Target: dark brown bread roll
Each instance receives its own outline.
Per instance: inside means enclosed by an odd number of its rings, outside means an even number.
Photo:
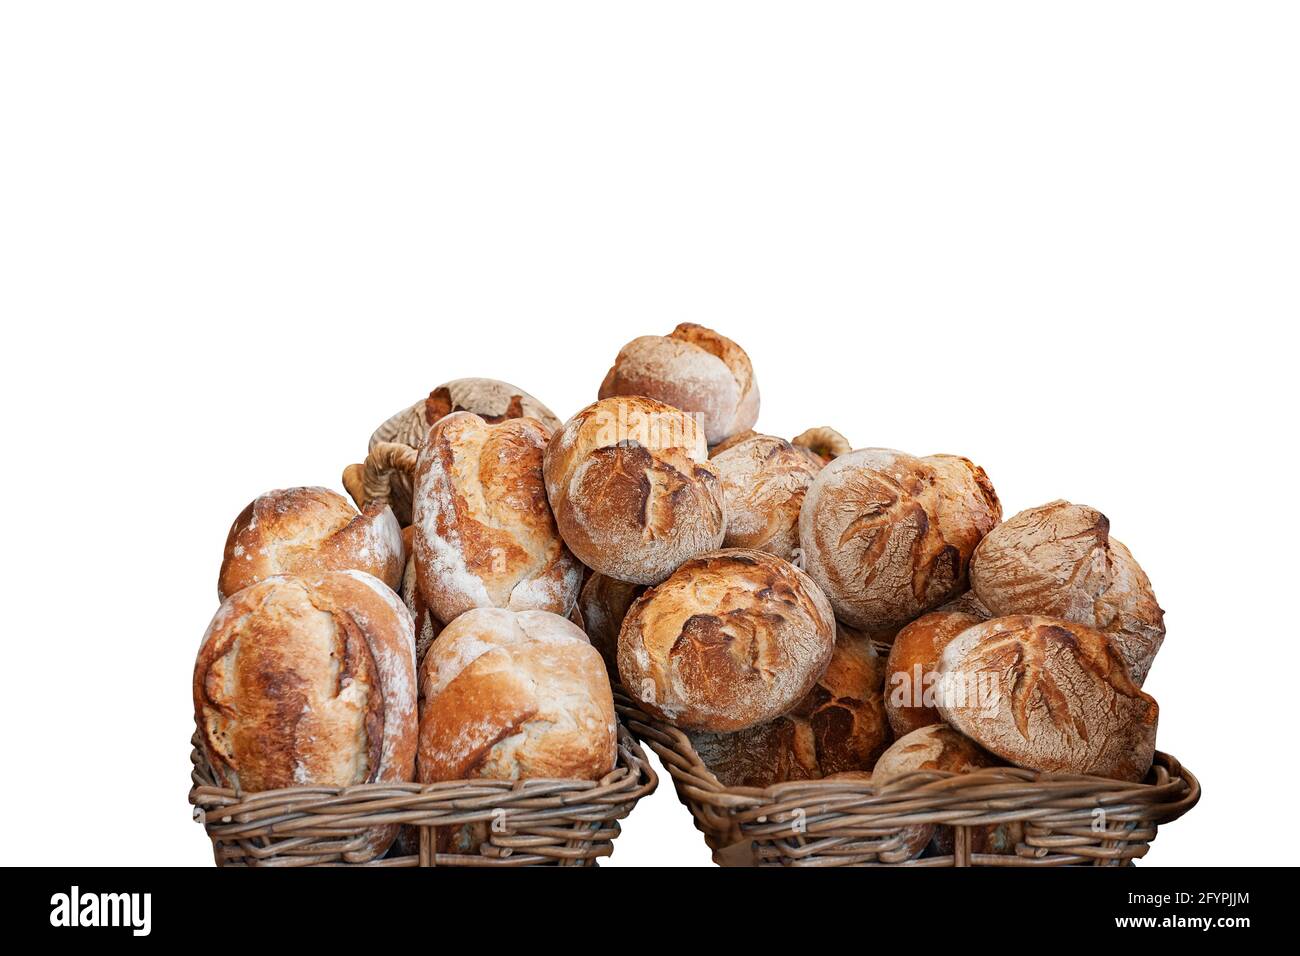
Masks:
[[[799,543],[798,520],[805,493],[821,467],[812,456],[779,437],[761,436],[737,444],[711,459],[721,478],[727,520],[724,547],[760,549],[787,560],[793,559]]]
[[[900,630],[894,640],[887,660],[884,699],[890,725],[895,735],[901,736],[925,726],[941,723],[941,719],[935,705],[935,685],[939,678],[938,666],[941,653],[950,641],[967,628],[986,619],[962,612],[935,611],[925,615]]]
[[[962,457],[940,455],[918,458],[888,449],[863,449],[838,457],[820,471],[805,496],[798,525],[804,570],[824,589],[838,617],[853,626],[870,630],[898,627],[966,590],[969,557],[982,537],[997,523],[1001,514],[998,498],[982,469]]]
[[[642,396],[662,402],[695,416],[701,424],[709,444],[717,444],[736,434],[752,429],[758,415],[759,395],[750,360],[744,351],[729,339],[703,326],[682,323],[666,336],[642,336],[625,345],[618,355],[600,388],[599,398]]]
[[[218,598],[223,601],[244,587],[278,574],[313,575],[328,571],[354,569],[373,575],[395,590],[399,584],[405,561],[401,531],[391,510],[384,506],[370,506],[360,515],[342,495],[322,487],[297,487],[272,491],[255,498],[235,520],[228,535],[218,581]]]
[[[1132,680],[1123,661],[1104,634],[1085,626],[1050,617],[1017,615],[975,624],[948,643],[941,656],[937,707],[944,721],[989,751],[1018,766],[1041,771],[1088,774],[1132,781],[1141,781],[1152,764],[1159,708],[1155,700],[1141,691]]]
[[[995,615],[1042,614],[1082,624],[1106,633],[1126,663],[1135,682],[1141,687],[1165,636],[1163,613],[1156,600],[1149,579],[1124,545],[1109,535],[1109,519],[1096,509],[1059,500],[1021,512],[994,528],[976,549],[970,568],[972,588]]]
[[[582,627],[592,644],[601,655],[612,679],[618,680],[617,657],[618,639],[623,620],[632,604],[645,590],[645,586],[622,581],[596,572],[589,576],[580,593],[578,605],[582,619]]]
[[[417,729],[413,627],[409,613],[392,591],[372,576],[351,570],[304,577],[273,576],[237,592],[221,606],[206,632],[194,668],[193,693],[201,749],[219,785],[249,792],[300,786],[345,787],[363,783],[413,780]],[[364,847],[345,855],[350,862],[363,861],[381,855],[393,841],[395,826],[371,830]]]
[[[647,711],[689,731],[732,732],[766,722],[782,714],[807,695],[828,666],[835,644],[835,621],[828,602],[813,582],[793,565],[760,551],[731,549],[713,552],[686,562],[666,582],[645,592],[628,611],[619,636],[618,665],[624,687]]]
[[[580,411],[556,433],[545,450],[544,471],[547,492],[562,539],[581,562],[599,573],[632,583],[649,584],[663,580],[686,559],[720,546],[725,530],[722,490],[715,466],[708,459],[704,435],[694,419],[677,409],[645,397],[604,399]]]

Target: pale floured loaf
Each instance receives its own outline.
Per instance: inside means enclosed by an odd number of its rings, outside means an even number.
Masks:
[[[799,543],[798,525],[799,515],[805,494],[821,466],[814,456],[782,439],[769,436],[759,436],[734,445],[711,459],[721,477],[727,520],[724,547],[761,549],[787,560],[793,559]]]

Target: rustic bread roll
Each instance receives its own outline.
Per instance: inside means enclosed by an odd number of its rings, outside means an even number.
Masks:
[[[1023,511],[994,528],[976,549],[970,568],[972,588],[995,615],[1036,614],[1057,617],[1100,630],[1112,640],[1138,686],[1142,685],[1165,634],[1163,616],[1146,575],[1125,546],[1109,535],[1109,519],[1096,509],[1059,500]]]
[[[601,386],[598,397],[602,399],[623,396],[642,396],[660,401],[698,417],[709,444],[717,444],[736,434],[752,428],[758,416],[759,395],[750,360],[743,350],[729,339],[699,325],[682,323],[666,336],[642,336],[623,346]]]
[[[372,574],[394,590],[399,585],[405,561],[400,527],[389,507],[371,505],[359,515],[346,498],[328,489],[317,487],[298,487],[270,491],[253,500],[234,521],[227,538],[218,583],[218,596],[221,600],[258,581],[280,574],[313,575],[328,571],[353,569]]]
[[[1104,634],[1084,626],[1049,617],[1016,614],[967,627],[942,652],[937,707],[945,722],[993,753],[1021,767],[1042,771],[1088,774],[1133,781],[1144,778],[1153,759],[1158,713],[1157,701],[1142,692],[1132,680],[1123,661]]]
[[[764,436],[742,442],[712,459],[720,474],[727,520],[724,546],[766,551],[791,561],[798,546],[798,518],[804,495],[820,468],[806,452],[779,438]]]
[[[592,644],[600,653],[612,680],[618,680],[617,657],[618,639],[622,623],[630,606],[645,591],[645,586],[622,581],[596,572],[589,576],[580,593],[578,605],[583,622],[582,627]]]
[[[585,408],[566,423],[546,448],[544,470],[547,492],[562,539],[578,559],[597,572],[632,583],[651,584],[663,580],[686,559],[720,546],[726,528],[721,485],[715,466],[708,461],[704,436],[694,420],[679,410],[648,398],[608,398]]]
[[[941,606],[936,610],[944,612],[956,612],[973,615],[984,621],[994,616],[990,610],[980,601],[973,590],[969,590]]]
[[[983,470],[966,459],[942,454],[919,458],[886,449],[863,449],[838,457],[820,471],[805,496],[798,525],[804,570],[824,589],[838,616],[852,626],[870,630],[898,627],[966,590],[968,560],[977,543],[1000,519],[1000,502]]]
[[[222,604],[205,634],[194,669],[193,695],[201,749],[219,785],[249,792],[300,786],[344,787],[369,782],[409,781],[413,778],[417,727],[413,628],[410,615],[394,593],[374,577],[354,570],[309,577],[273,576],[239,591]],[[376,858],[391,844],[396,827],[371,829],[363,846],[344,855],[351,863]]]
[[[818,588],[796,567],[769,554],[753,550],[732,549],[713,552],[686,562],[664,583],[645,592],[628,610],[619,636],[618,663],[624,688],[650,712],[686,730],[721,732],[737,731],[778,717],[807,695],[827,668],[835,644],[835,622],[829,604]]]
[[[867,638],[841,630],[827,669],[810,692],[787,713],[768,722],[738,732],[722,734],[698,733],[689,735],[697,753],[724,786],[764,787],[779,782],[812,779],[849,771],[869,770],[891,739],[882,697],[884,660],[876,654]]]
[[[475,778],[505,779],[554,778],[598,780],[613,770],[616,758],[616,722],[609,680],[599,655],[575,624],[548,612],[480,608],[466,612],[447,625],[424,658],[419,672],[422,704],[419,729],[418,775],[422,783]]]
[[[885,684],[885,707],[893,733],[900,737],[922,727],[940,723],[941,719],[935,705],[935,684],[938,679],[938,664],[942,652],[949,642],[967,628],[988,618],[960,612],[948,612],[940,610],[924,615],[902,629],[895,638],[887,660]]]
[[[417,665],[422,661],[425,653],[442,629],[442,625],[428,607],[418,588],[418,576],[413,552],[408,560],[402,583],[400,594],[406,607],[412,616],[415,636],[415,651]]]
[[[760,434],[752,429],[748,429],[729,437],[721,442],[709,446],[709,454],[711,459],[716,457],[723,452],[745,441],[760,437],[773,437]]]
[[[414,508],[414,548],[419,589],[430,610],[444,624],[473,607],[500,607],[515,610],[537,609],[568,616],[576,603],[582,569],[561,540],[548,504],[542,474],[543,453],[550,433],[532,418],[515,418],[493,425],[470,413],[458,412],[443,417],[431,429],[417,463]]]

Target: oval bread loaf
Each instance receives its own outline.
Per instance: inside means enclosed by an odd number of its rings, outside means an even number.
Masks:
[[[794,558],[799,543],[798,520],[805,494],[821,466],[812,455],[782,439],[769,436],[759,436],[737,444],[711,459],[720,474],[727,520],[724,547],[751,548],[768,552],[787,560]]]
[[[895,638],[887,660],[885,686],[885,706],[891,728],[896,735],[901,736],[925,726],[941,723],[941,718],[935,706],[935,688],[939,675],[938,669],[941,653],[948,643],[967,628],[988,619],[965,613],[940,610],[924,615],[899,631]]]
[[[594,573],[589,576],[580,593],[578,606],[582,619],[582,627],[592,644],[601,655],[612,680],[618,680],[617,658],[618,640],[623,620],[632,604],[644,591],[646,586],[618,580],[599,573]]]

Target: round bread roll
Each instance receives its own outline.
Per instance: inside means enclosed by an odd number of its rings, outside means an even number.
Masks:
[[[466,612],[447,625],[424,658],[419,672],[422,704],[419,728],[418,772],[421,783],[478,778],[503,779],[555,778],[599,780],[614,769],[616,758],[616,722],[609,680],[599,655],[576,625],[550,612],[480,608]]]
[[[711,459],[716,457],[723,452],[743,442],[753,438],[764,437],[773,437],[760,434],[752,429],[748,429],[731,436],[723,441],[709,446],[709,454]]]
[[[419,590],[430,610],[444,624],[474,607],[500,607],[515,610],[537,609],[568,616],[575,604],[583,570],[559,536],[547,499],[542,474],[543,454],[549,435],[544,426],[530,418],[509,419],[494,425],[471,413],[459,412],[442,417],[431,429],[417,463],[413,537]]]
[[[722,489],[715,466],[708,460],[705,438],[694,419],[679,410],[645,397],[603,399],[578,413],[555,434],[546,449],[544,471],[547,492],[562,539],[583,564],[602,574],[637,584],[654,584],[664,579],[685,560],[721,545],[725,529]]]
[[[942,652],[949,642],[967,628],[988,618],[960,612],[936,611],[925,615],[900,630],[895,638],[888,657],[885,682],[885,707],[890,725],[895,735],[901,736],[925,726],[941,723],[941,719],[935,705],[935,685],[938,679],[938,664]]]
[[[708,444],[716,444],[753,427],[758,415],[759,394],[749,357],[735,342],[711,330],[695,324],[682,323],[666,336],[642,336],[623,346],[600,388],[598,398],[641,396],[660,401],[695,416],[702,426]]]
[[[940,606],[937,610],[944,612],[957,612],[972,615],[984,620],[988,620],[994,616],[990,610],[980,601],[973,590],[968,590],[952,600]]]
[[[582,626],[593,646],[597,649],[605,663],[611,679],[618,680],[617,657],[618,639],[623,620],[632,604],[645,590],[645,586],[622,581],[596,572],[589,576],[580,593],[578,605],[583,622]]]
[[[1017,514],[991,531],[975,550],[970,569],[972,588],[995,615],[1036,614],[1057,617],[1100,630],[1108,636],[1124,660],[1136,685],[1142,686],[1165,635],[1163,612],[1156,600],[1149,579],[1124,545],[1109,535],[1109,519],[1096,509],[1059,500]]]
[[[811,455],[780,438],[761,436],[740,443],[711,458],[721,477],[727,524],[723,543],[725,547],[748,548],[765,551],[791,561],[799,544],[798,519],[805,494],[820,468]]]
[[[810,692],[786,714],[754,727],[728,734],[695,733],[689,736],[699,756],[724,786],[765,787],[778,782],[814,779],[844,772],[868,770],[891,741],[882,696],[884,665],[867,638],[841,630],[826,671]]]
[[[413,625],[409,614],[395,594],[373,576],[352,570],[309,577],[273,576],[241,590],[222,604],[204,636],[193,674],[193,696],[201,749],[219,786],[250,792],[302,786],[345,787],[363,783],[413,780],[417,729]],[[396,827],[370,829],[362,846],[344,854],[349,862],[378,858],[391,844]]]
[[[664,583],[645,592],[628,610],[619,636],[618,663],[624,688],[651,713],[687,730],[731,733],[774,719],[806,696],[827,668],[835,644],[835,621],[827,600],[811,580],[791,564],[764,552],[730,548],[687,561]]]
[[[399,585],[405,562],[401,530],[390,508],[372,504],[360,515],[344,496],[323,487],[297,487],[270,491],[253,500],[234,521],[227,538],[218,583],[218,598],[222,601],[247,586],[275,575],[315,575],[328,571],[354,569],[376,576],[393,590]]]
[[[1021,767],[1041,771],[1087,774],[1139,782],[1146,774],[1153,760],[1158,714],[1157,702],[1137,688],[1122,660],[1105,635],[1090,628],[1055,618],[1027,615],[1001,617],[969,627],[947,644],[941,656],[937,707],[944,721],[994,754]]]
[[[983,470],[963,457],[940,455],[918,458],[888,449],[863,449],[838,457],[819,472],[805,496],[798,525],[804,570],[824,589],[838,616],[852,626],[870,630],[898,627],[966,591],[969,558],[979,541],[1001,518],[1000,502]]]

